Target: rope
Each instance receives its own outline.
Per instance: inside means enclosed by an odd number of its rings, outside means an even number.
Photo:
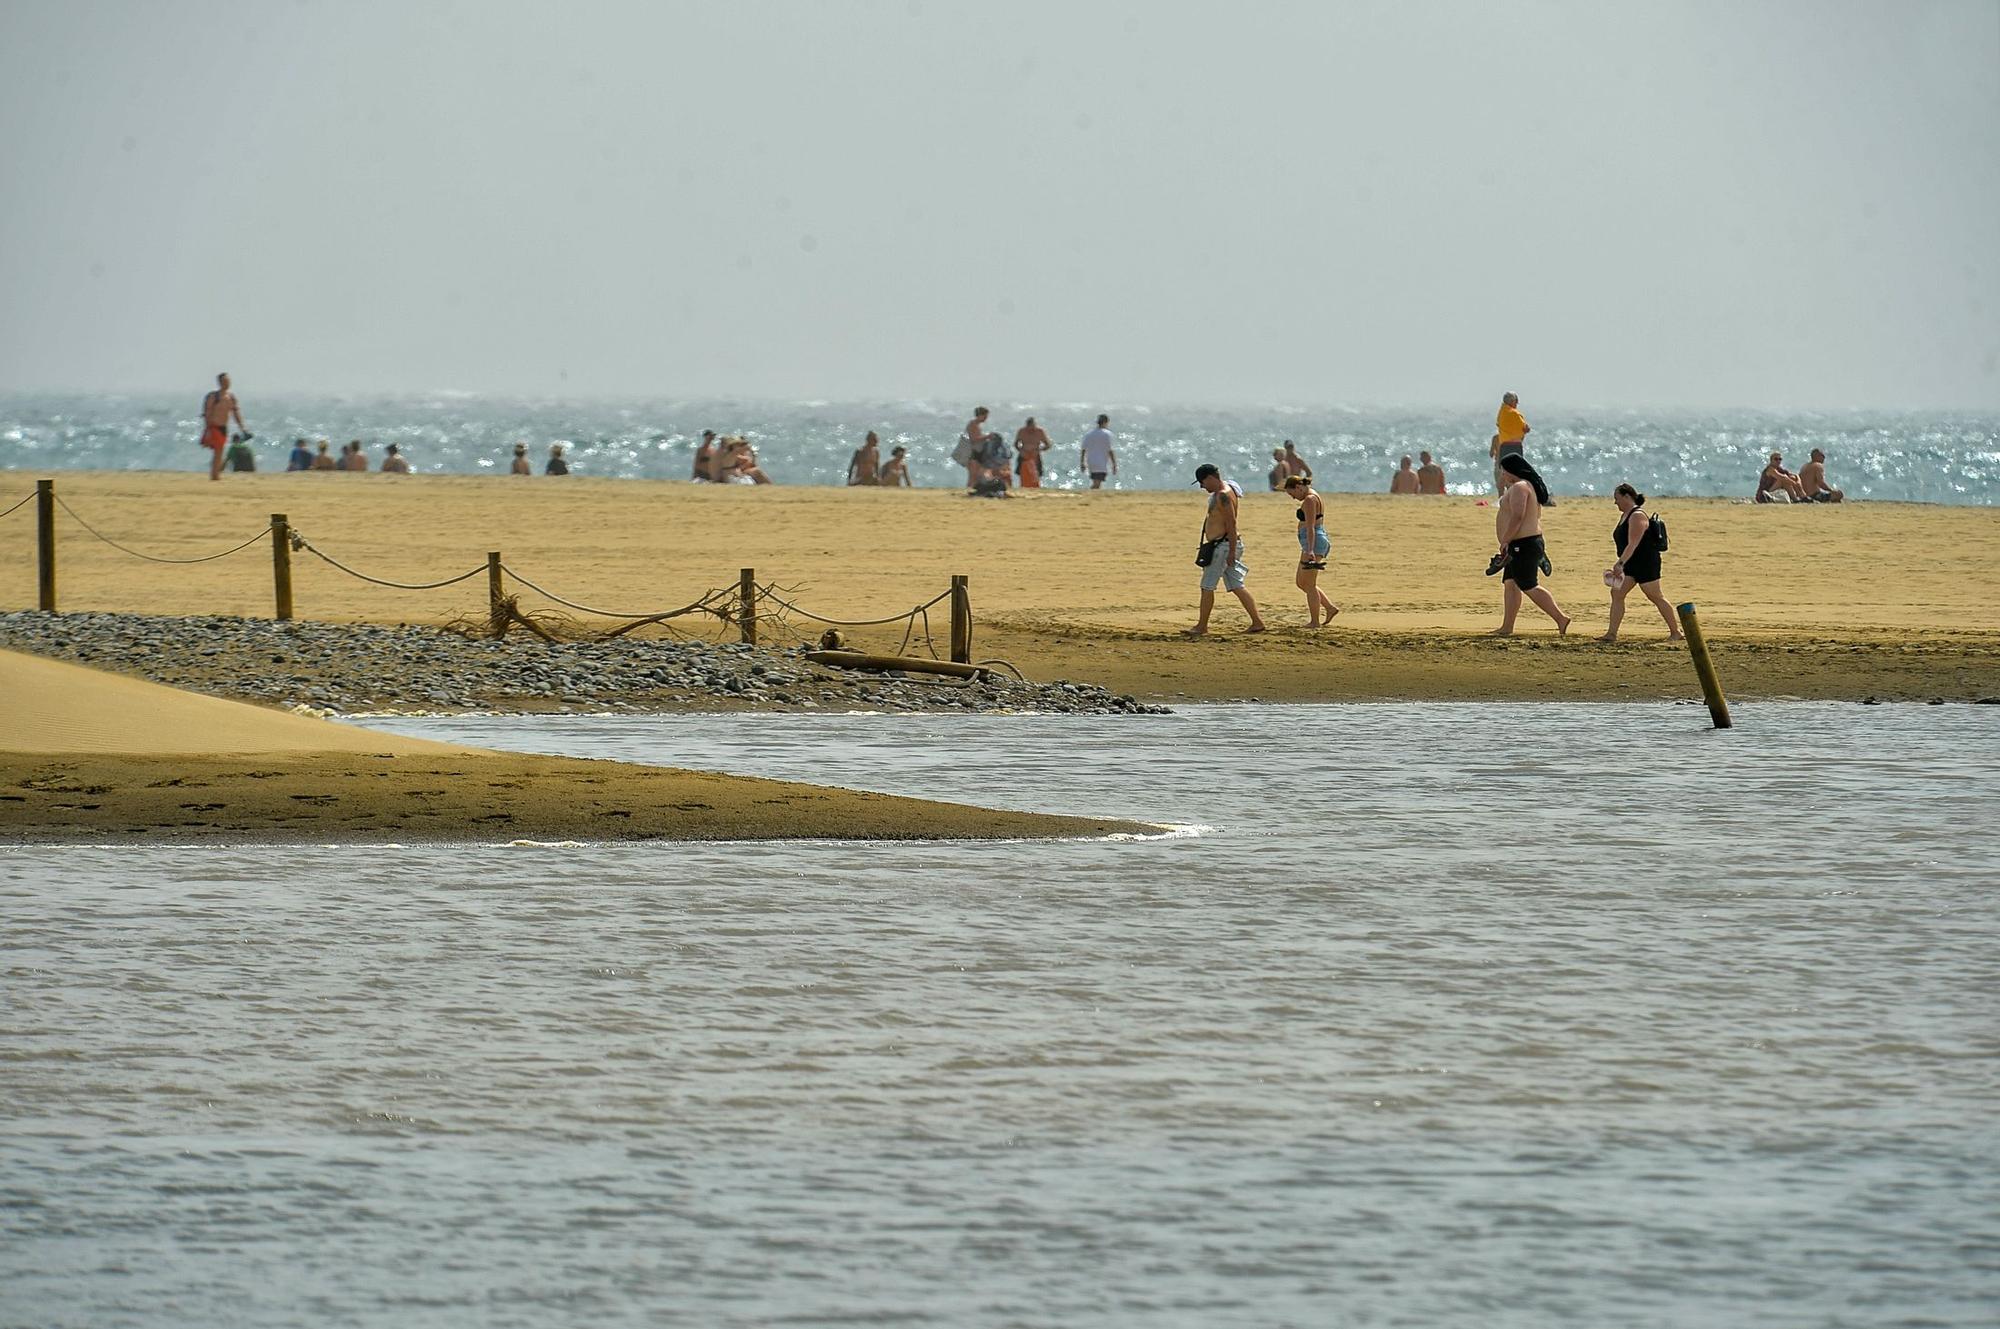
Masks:
[[[37,496],[35,492],[31,492],[5,511],[0,513],[0,519],[8,516],[27,504]]]
[[[1013,673],[1016,678],[1023,682],[1027,681],[1023,672],[1010,662],[1003,659],[995,658],[973,662],[977,667],[984,668],[992,666],[1000,666]]]
[[[502,570],[526,587],[557,603],[578,611],[604,617],[635,620],[661,620],[712,609],[711,600],[728,592],[710,591],[695,602],[671,611],[633,614],[600,609],[571,601],[545,589],[503,563]]]
[[[175,558],[150,555],[124,545],[98,531],[73,511],[62,497],[56,496],[56,503],[88,532],[101,541],[129,555],[151,562],[166,564],[193,564],[220,559],[242,551],[264,539],[269,533],[268,527],[243,543],[219,553],[191,558]]]
[[[486,570],[483,565],[457,576],[429,583],[403,583],[370,576],[344,564],[321,551],[294,530],[292,534],[292,545],[295,550],[303,550],[313,554],[337,569],[361,580],[389,588],[407,590],[426,590],[446,587],[466,580]]]
[[[855,627],[884,625],[911,619],[950,597],[951,591],[947,590],[929,601],[901,614],[870,620],[842,620],[824,617],[806,611],[778,595],[773,588],[762,588],[763,597],[802,617],[831,626]]]

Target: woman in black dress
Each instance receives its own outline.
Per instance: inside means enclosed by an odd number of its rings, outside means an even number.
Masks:
[[[1654,604],[1667,624],[1671,641],[1683,639],[1678,622],[1660,587],[1663,541],[1655,534],[1650,516],[1643,509],[1646,497],[1627,482],[1619,484],[1613,494],[1621,516],[1611,536],[1618,559],[1605,575],[1611,594],[1608,630],[1600,640],[1615,642],[1625,610],[1626,597],[1635,586]]]

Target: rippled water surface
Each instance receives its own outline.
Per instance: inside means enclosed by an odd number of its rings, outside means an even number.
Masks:
[[[375,464],[393,441],[418,471],[461,474],[507,471],[513,442],[527,442],[539,467],[548,444],[563,442],[578,475],[685,479],[702,429],[749,434],[767,471],[784,484],[843,484],[851,455],[869,429],[880,433],[883,451],[905,445],[917,485],[961,484],[964,474],[949,458],[974,403],[909,401],[836,403],[715,400],[550,401],[444,394],[426,398],[262,396],[239,384],[246,422],[257,432],[258,468],[284,470],[293,437],[363,440]],[[1780,451],[1795,470],[1815,447],[1828,453],[1831,480],[1851,497],[1983,505],[2000,504],[2000,416],[1942,412],[1649,412],[1584,409],[1529,398],[1530,455],[1557,493],[1606,495],[1628,479],[1652,495],[1747,497],[1769,452]],[[1213,461],[1242,485],[1262,489],[1274,446],[1292,439],[1328,492],[1383,492],[1400,455],[1432,451],[1457,493],[1487,493],[1495,400],[1448,411],[992,402],[995,428],[1010,438],[1028,415],[1036,416],[1054,439],[1047,484],[1080,488],[1079,440],[1101,409],[1112,414],[1119,465],[1113,488],[1182,489],[1196,464]],[[208,454],[197,446],[202,385],[186,396],[0,395],[0,469],[205,469]]]
[[[1170,717],[571,717],[400,721],[429,736],[837,781],[871,788],[1204,825],[1203,834],[1135,843],[0,850],[0,1324],[13,1325],[1721,1325],[1990,1325],[2000,1313],[2000,828],[2000,709],[1794,705],[1743,706],[1735,732],[1711,733],[1697,707],[1198,707]]]

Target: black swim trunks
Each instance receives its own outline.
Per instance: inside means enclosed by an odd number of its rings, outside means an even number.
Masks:
[[[1502,580],[1510,581],[1524,591],[1538,587],[1544,555],[1544,538],[1540,534],[1509,541]]]

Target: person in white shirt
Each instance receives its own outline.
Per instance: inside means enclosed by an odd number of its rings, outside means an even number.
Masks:
[[[1117,460],[1113,446],[1113,436],[1108,427],[1108,415],[1100,414],[1097,418],[1097,425],[1083,436],[1081,444],[1081,468],[1090,475],[1092,490],[1101,489],[1108,475],[1117,474]]]

